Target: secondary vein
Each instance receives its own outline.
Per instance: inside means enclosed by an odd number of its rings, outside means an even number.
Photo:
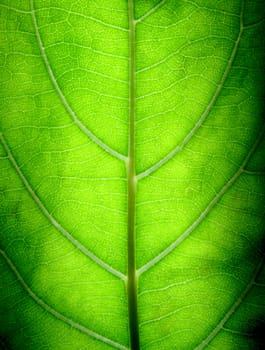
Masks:
[[[99,258],[89,250],[76,239],[51,215],[41,200],[35,192],[31,185],[21,170],[4,137],[1,133],[0,136],[0,141],[4,148],[11,163],[26,189],[31,196],[34,201],[38,206],[43,214],[54,227],[78,249],[85,255],[89,257],[93,261],[105,270],[117,277],[123,280],[125,280],[124,274],[117,270],[112,267]]]
[[[164,5],[167,0],[163,0],[161,1],[155,6],[151,9],[145,14],[136,20],[135,19],[135,24],[139,23],[143,21],[154,13],[161,7]]]
[[[128,350],[128,348],[123,345],[118,343],[95,332],[76,322],[60,313],[46,303],[39,297],[35,293],[29,286],[23,278],[13,263],[4,251],[0,249],[0,253],[5,260],[8,265],[15,275],[18,280],[25,290],[34,301],[46,311],[61,321],[65,322],[67,324],[71,327],[76,329],[92,337],[113,347],[120,350]]]
[[[129,90],[129,99],[130,103],[129,108],[129,145],[127,167],[128,193],[128,227],[128,279],[127,283],[128,303],[129,327],[131,350],[140,350],[140,348],[137,304],[138,282],[136,271],[136,249],[135,226],[135,204],[137,185],[135,173],[135,32],[134,9],[134,4],[133,0],[128,0],[129,29],[130,55],[130,65],[129,69],[130,73]]]
[[[222,91],[226,81],[236,57],[239,47],[243,33],[244,28],[243,23],[243,12],[244,8],[242,5],[240,16],[240,23],[238,35],[236,41],[225,69],[220,81],[210,101],[201,116],[197,122],[191,130],[186,136],[183,140],[180,145],[177,146],[172,150],[169,153],[156,163],[144,171],[137,175],[137,179],[139,180],[144,178],[151,174],[160,168],[170,160],[178,153],[182,151],[183,149],[192,138],[198,130],[203,124],[209,115]]]
[[[49,61],[47,56],[45,50],[39,30],[34,7],[34,0],[30,0],[32,19],[34,27],[35,33],[42,58],[48,74],[51,81],[62,103],[69,115],[80,130],[102,149],[118,159],[125,161],[127,160],[127,157],[120,153],[115,150],[106,144],[87,128],[80,120],[76,115],[67,101],[55,77]]]
[[[167,256],[177,247],[188,238],[191,234],[201,223],[211,211],[237,180],[245,170],[246,165],[254,153],[264,136],[265,132],[265,123],[262,127],[260,132],[250,150],[236,172],[234,174],[226,183],[220,190],[194,222],[171,244],[159,254],[152,259],[140,268],[138,270],[138,274],[139,276],[147,271]]]
[[[259,275],[264,264],[264,255],[261,260],[257,266],[252,277],[250,281],[242,292],[237,299],[217,325],[212,331],[194,350],[201,350],[208,346],[210,342],[211,342],[224,327],[223,327],[235,312],[241,304],[255,284],[255,281],[258,276]]]

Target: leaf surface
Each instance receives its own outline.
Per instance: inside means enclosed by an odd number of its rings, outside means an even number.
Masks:
[[[1,0],[1,128],[0,159],[1,163],[0,308],[1,331],[0,348],[17,350],[62,349],[132,349],[161,350],[182,349],[262,349],[261,335],[264,328],[265,295],[264,246],[264,91],[263,84],[264,62],[264,4],[260,0],[212,1],[135,0],[87,1]]]

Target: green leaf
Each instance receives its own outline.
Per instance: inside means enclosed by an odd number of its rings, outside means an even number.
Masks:
[[[206,349],[228,350],[261,349],[265,322],[264,215],[264,91],[263,84],[264,62],[264,3],[260,0],[213,1],[137,0],[87,1],[1,0],[1,129],[0,158],[1,168],[0,191],[1,198],[0,271],[0,348],[16,350],[79,350],[128,349],[137,350]]]

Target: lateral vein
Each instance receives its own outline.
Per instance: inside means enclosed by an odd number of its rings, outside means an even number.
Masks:
[[[264,263],[264,255],[263,257],[257,266],[253,275],[253,276],[250,281],[234,303],[226,313],[225,315],[217,325],[212,331],[194,350],[201,350],[208,346],[209,344],[222,329],[225,324],[230,318],[238,308],[246,297],[249,292],[255,283],[255,281],[259,274]]]
[[[120,153],[115,150],[106,144],[93,133],[82,123],[68,103],[55,77],[47,56],[45,50],[40,34],[35,13],[34,4],[34,0],[30,1],[31,8],[31,12],[35,33],[40,51],[42,58],[51,81],[62,103],[68,113],[74,122],[83,133],[87,136],[102,149],[118,159],[125,161],[127,160],[127,157]]]
[[[3,5],[5,4],[0,4],[1,7],[15,12],[25,14],[30,14],[31,12],[32,11],[22,10],[11,6]]]
[[[38,206],[43,214],[54,227],[78,249],[84,254],[101,267],[113,275],[123,280],[127,279],[124,274],[117,270],[112,267],[99,258],[89,250],[70,234],[49,212],[45,206],[37,195],[21,170],[9,147],[2,134],[0,134],[0,139],[11,163],[24,185],[28,192],[31,196],[34,201]]]
[[[232,67],[234,61],[236,56],[243,33],[244,28],[243,23],[243,7],[242,5],[240,16],[240,27],[239,32],[237,38],[227,65],[223,74],[221,80],[216,89],[215,92],[206,108],[199,119],[195,125],[192,129],[183,140],[180,145],[177,146],[172,150],[163,158],[153,165],[146,170],[142,172],[137,175],[137,180],[141,180],[154,172],[160,168],[170,160],[178,153],[183,150],[183,149],[192,138],[198,130],[202,125],[209,115],[219,96],[224,86],[226,80]]]
[[[236,181],[244,171],[244,169],[248,162],[251,157],[261,141],[264,135],[265,131],[265,124],[264,124],[259,135],[258,135],[257,139],[252,146],[249,152],[243,161],[239,168],[231,178],[227,182],[212,200],[204,210],[199,216],[184,232],[184,233],[159,254],[154,258],[137,270],[139,276],[148,270],[159,262],[168,255],[187,238],[190,236],[190,235],[199,225],[215,206],[219,201],[222,197],[228,190]]]
[[[144,21],[146,18],[150,16],[154,13],[161,7],[164,5],[167,0],[163,0],[161,1],[155,6],[151,9],[145,14],[139,18],[134,21],[135,24],[137,24]]]
[[[10,268],[15,275],[22,286],[32,299],[40,306],[46,311],[61,321],[65,322],[70,326],[92,337],[113,347],[117,349],[124,350],[128,350],[128,348],[123,345],[118,343],[91,330],[76,322],[60,313],[46,303],[39,297],[35,294],[33,290],[30,288],[21,275],[11,260],[4,251],[0,248],[0,253],[3,257]]]
[[[78,16],[92,21],[98,23],[102,25],[110,28],[119,30],[121,31],[128,32],[128,28],[126,28],[116,25],[111,24],[103,21],[97,18],[91,16],[85,15],[81,13],[74,11],[70,10],[68,11],[65,9],[58,7],[51,6],[49,7],[42,7],[42,9],[49,9],[47,10],[53,9],[58,10],[62,12],[64,12],[68,14]]]

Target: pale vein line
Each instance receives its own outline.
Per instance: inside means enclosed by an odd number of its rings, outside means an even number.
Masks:
[[[13,263],[10,259],[2,249],[0,249],[0,253],[3,257],[7,263],[10,268],[13,272],[22,286],[32,299],[40,306],[46,311],[58,319],[64,322],[70,326],[92,337],[113,347],[117,349],[124,350],[128,350],[128,348],[124,346],[93,331],[70,319],[63,315],[47,304],[39,297],[32,290],[25,281]]]
[[[250,175],[258,175],[256,176],[260,175],[263,176],[261,175],[265,175],[265,171],[256,171],[248,170],[244,170],[244,173]]]
[[[53,72],[47,56],[45,50],[40,34],[38,27],[37,20],[35,14],[34,4],[33,0],[30,1],[31,7],[31,12],[36,36],[38,44],[41,54],[43,60],[47,71],[51,81],[62,103],[72,119],[82,132],[86,135],[101,148],[113,156],[121,160],[126,161],[127,157],[113,149],[106,144],[101,140],[94,134],[89,130],[87,128],[78,118],[68,103],[61,89],[58,84]]]
[[[0,139],[11,163],[22,181],[25,187],[29,193],[44,215],[53,226],[78,249],[92,260],[101,267],[113,275],[125,281],[126,278],[124,274],[117,270],[112,267],[99,258],[90,251],[77,240],[63,227],[62,227],[48,211],[37,195],[32,188],[25,176],[22,172],[2,134],[0,134]]]
[[[24,14],[29,14],[32,12],[30,11],[18,9],[14,7],[9,6],[2,4],[0,4],[0,6],[6,9],[16,12]]]
[[[241,38],[244,30],[243,23],[243,5],[241,9],[240,20],[240,27],[239,31],[234,47],[232,51],[231,56],[225,69],[224,73],[210,102],[207,106],[203,113],[198,121],[192,129],[184,139],[181,144],[176,147],[171,151],[163,158],[146,170],[142,172],[137,175],[137,180],[142,179],[151,174],[160,168],[170,160],[178,153],[183,150],[187,143],[190,141],[197,131],[202,125],[210,113],[220,94],[230,71],[238,50]]]
[[[139,294],[139,298],[146,294],[154,293],[158,294],[156,293],[167,291],[167,290],[178,286],[185,285],[192,282],[199,280],[201,280],[201,277],[196,277],[198,278],[193,278],[178,282],[170,284],[164,287],[153,289],[146,290],[140,293]],[[207,277],[208,279],[208,276]]]
[[[76,47],[80,47],[84,49],[88,49],[103,56],[115,58],[124,59],[128,61],[129,59],[129,58],[125,56],[108,53],[100,50],[97,50],[91,47],[92,46],[77,44],[79,43],[69,42],[55,42],[55,43],[48,45],[46,45],[46,49],[54,47],[61,45],[67,45]]]
[[[249,333],[233,330],[225,327],[221,328],[223,329],[223,331],[233,334],[244,336],[251,337],[249,336],[253,335],[253,333]]]
[[[154,258],[140,268],[138,270],[138,276],[149,270],[152,267],[159,262],[168,255],[187,238],[190,236],[190,235],[199,225],[209,213],[212,209],[218,202],[221,198],[236,181],[239,177],[244,171],[244,168],[256,149],[263,137],[265,132],[265,123],[262,129],[258,136],[256,141],[251,148],[249,152],[236,172],[222,188],[208,205],[200,215],[193,223],[193,224],[188,227],[186,231],[171,244],[159,254]]]
[[[257,267],[252,278],[238,298],[235,302],[226,313],[224,317],[222,319],[218,324],[208,336],[208,337],[203,340],[194,350],[201,350],[205,348],[212,341],[216,335],[220,332],[224,325],[230,318],[238,308],[241,304],[253,286],[255,282],[255,280],[259,274],[264,262],[264,255]]]
[[[265,18],[262,18],[262,19],[255,23],[250,24],[248,25],[244,25],[244,29],[254,28],[254,27],[258,26],[264,22],[265,20]]]
[[[53,9],[61,11],[66,13],[69,15],[73,15],[81,17],[92,21],[100,24],[104,26],[123,31],[128,32],[129,30],[130,29],[126,28],[108,23],[96,18],[91,16],[85,15],[81,13],[70,10],[67,10],[59,7],[55,7],[51,6],[52,7],[42,7],[41,10],[45,10],[46,9],[48,10]]]
[[[254,285],[258,287],[265,288],[265,283],[253,282],[253,286]]]
[[[77,67],[79,68],[73,68],[66,71],[61,74],[58,78],[59,79],[66,75],[70,73],[74,73],[78,71],[92,74],[92,75],[94,74],[100,77],[104,78],[117,82],[125,84],[129,85],[128,84],[128,80],[124,80],[112,77],[112,76],[102,73],[88,69],[82,68]],[[93,81],[92,78],[91,81]]]
[[[154,13],[161,7],[164,5],[167,0],[163,0],[161,1],[155,6],[151,9],[145,14],[139,18],[134,21],[135,24],[139,24],[138,23],[143,21],[148,17],[152,15]]]

